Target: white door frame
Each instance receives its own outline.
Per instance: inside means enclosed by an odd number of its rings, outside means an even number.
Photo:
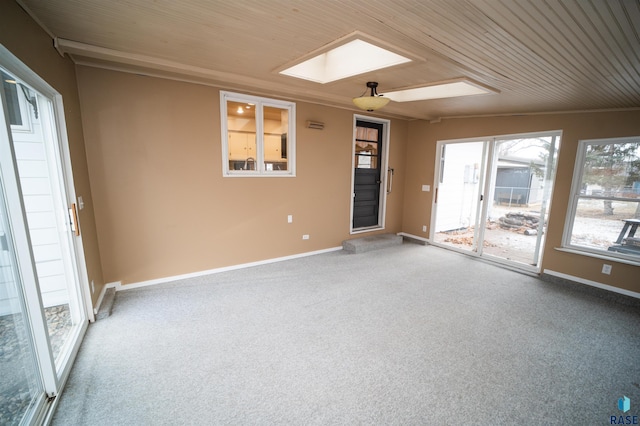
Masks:
[[[52,112],[53,126],[56,130],[57,146],[59,151],[55,153],[63,170],[58,170],[61,182],[67,195],[67,204],[74,203],[78,205],[73,179],[73,175],[63,102],[62,96],[50,85],[25,65],[0,43],[0,61],[7,70],[17,76],[27,84],[52,101]],[[79,276],[81,290],[87,316],[91,323],[96,319],[92,308],[92,301],[89,286],[82,238],[79,236],[72,239],[77,272]],[[81,229],[80,214],[77,218],[79,228]]]
[[[533,132],[514,134],[437,141],[436,155],[434,171],[434,192],[432,198],[432,204],[429,237],[429,242],[434,245],[485,259],[510,267],[530,272],[540,273],[542,265],[542,254],[545,239],[541,232],[537,237],[537,250],[534,254],[537,265],[531,266],[492,256],[493,257],[482,257],[485,226],[475,226],[474,241],[472,250],[465,250],[435,242],[435,233],[437,214],[437,202],[440,183],[439,177],[442,172],[442,146],[447,144],[458,143],[480,142],[484,143],[480,176],[481,198],[477,199],[476,225],[486,223],[488,210],[486,202],[492,202],[495,188],[497,155],[496,148],[500,141],[515,139],[521,139],[541,137],[552,137],[554,148],[557,152],[562,134],[562,130],[548,130],[550,131]],[[549,196],[543,212],[549,211],[551,202],[551,193],[553,189],[545,187],[545,193]],[[555,187],[555,173],[548,171],[551,175]]]
[[[34,335],[46,392],[51,396],[55,396],[60,390],[67,378],[88,324],[87,320],[94,320],[94,316],[88,282],[83,246],[81,237],[68,232],[68,241],[72,250],[71,257],[73,273],[78,284],[76,299],[81,308],[81,326],[76,328],[77,334],[69,337],[75,344],[66,351],[66,358],[59,360],[59,364],[64,364],[64,369],[58,369],[54,361],[48,342],[48,335],[45,318],[41,310],[42,302],[37,277],[33,278],[29,276],[29,280],[37,285],[26,286],[29,293],[27,303],[33,319],[36,323],[34,327]],[[0,65],[49,100],[50,109],[43,111],[43,120],[48,120],[56,134],[48,135],[56,147],[53,153],[59,166],[57,177],[65,195],[67,205],[77,204],[71,163],[62,96],[50,85],[24,64],[7,49],[0,44]],[[1,152],[4,158],[3,165],[9,170],[4,173],[15,173],[15,178],[18,179],[17,166],[13,149],[10,125],[6,122],[6,133],[2,129],[2,137],[7,138],[8,152]],[[34,273],[35,267],[30,246],[24,247],[24,243],[30,245],[28,234],[26,240],[20,243],[21,251],[19,255],[24,257],[21,267],[26,274]],[[26,220],[19,181],[15,180],[6,191],[15,191],[7,196],[16,206],[20,206],[25,228]],[[82,228],[78,218],[78,228]],[[32,261],[28,264],[27,259]]]
[[[18,180],[17,166],[12,146],[10,125],[7,123],[0,127],[0,174],[8,217],[7,221],[10,227],[11,241],[15,250],[15,258],[19,284],[23,294],[25,313],[25,317],[29,319],[26,328],[31,331],[30,339],[33,344],[33,351],[36,365],[34,367],[39,374],[40,384],[43,394],[37,396],[32,413],[32,422],[42,419],[46,410],[46,396],[56,392],[58,385],[54,362],[49,344],[46,320],[40,306],[40,295],[36,271],[35,262],[27,229],[26,218],[22,197]],[[0,112],[2,119],[0,123],[4,124],[5,111],[7,106],[4,91],[0,89]],[[33,285],[24,285],[29,282]]]

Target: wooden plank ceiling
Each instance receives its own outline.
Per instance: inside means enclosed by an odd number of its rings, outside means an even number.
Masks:
[[[18,0],[55,38],[60,51],[70,54],[77,63],[182,79],[216,85],[228,89],[354,109],[350,99],[363,93],[366,81],[378,81],[381,92],[466,77],[497,90],[498,94],[403,103],[392,102],[378,113],[393,117],[434,120],[445,117],[638,108],[640,104],[640,0],[314,0],[180,0]],[[277,71],[301,57],[355,31],[418,58],[411,63],[348,78],[323,85],[280,75]]]

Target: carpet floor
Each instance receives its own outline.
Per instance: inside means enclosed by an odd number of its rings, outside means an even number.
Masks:
[[[631,399],[630,415],[640,414],[640,311],[637,305],[618,303],[568,285],[550,283],[439,248],[406,243],[400,246],[361,254],[347,254],[341,251],[116,293],[112,316],[90,325],[52,422],[56,425],[269,424],[280,425],[375,424],[393,425],[504,424],[609,424],[610,416],[622,415],[616,403],[623,395]]]

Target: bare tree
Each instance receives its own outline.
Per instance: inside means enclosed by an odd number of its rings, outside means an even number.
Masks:
[[[629,193],[633,187],[633,182],[640,181],[640,161],[638,154],[640,147],[640,141],[631,143],[604,144],[592,144],[587,146],[582,183],[586,184],[597,185],[601,187],[603,196],[611,197],[624,194],[627,188]],[[603,214],[608,215],[614,215],[612,200],[603,200]],[[636,212],[636,217],[640,217],[640,204]]]

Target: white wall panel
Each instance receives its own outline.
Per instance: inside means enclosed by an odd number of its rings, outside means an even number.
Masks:
[[[45,244],[55,244],[59,241],[59,237],[57,229],[52,227],[53,228],[49,228],[31,229],[30,234],[33,242],[37,242],[38,245]]]
[[[23,195],[36,195],[49,194],[51,190],[49,179],[46,177],[35,177],[31,178],[21,178],[21,184]]]
[[[52,244],[46,245],[33,246],[33,251],[36,264],[40,262],[44,262],[48,261],[61,259],[62,255],[61,250],[59,244]]]
[[[51,195],[24,195],[23,198],[27,212],[38,212],[42,213],[46,212],[51,214],[55,217],[53,201]]]
[[[32,116],[32,131],[13,132],[15,150],[27,219],[31,241],[43,303],[45,307],[66,303],[67,286],[58,229],[59,221],[55,209],[50,178],[50,172],[47,160],[47,154],[43,139],[42,130],[39,120]],[[2,301],[0,297],[0,306]]]
[[[55,217],[48,213],[44,213],[40,212],[31,213],[27,212],[27,218],[29,225],[30,230],[34,229],[51,228],[56,228],[56,222]]]
[[[23,160],[40,160],[42,161],[46,160],[46,155],[43,144],[39,142],[19,142],[14,144],[16,158],[18,161]]]
[[[64,275],[64,265],[62,259],[55,259],[50,261],[40,262],[37,265],[37,271],[39,277],[47,277],[59,275]]]
[[[23,178],[37,177],[42,178],[49,178],[48,172],[47,165],[45,161],[33,160],[18,160],[18,169],[21,180]]]

